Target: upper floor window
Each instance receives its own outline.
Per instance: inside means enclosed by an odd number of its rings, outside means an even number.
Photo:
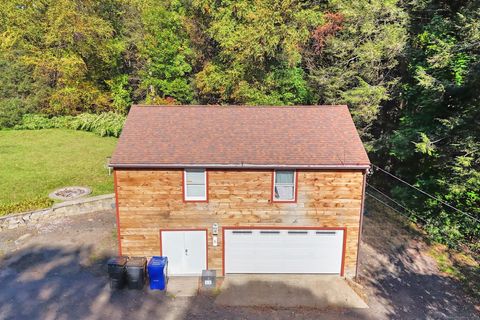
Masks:
[[[184,197],[185,201],[207,201],[207,174],[205,169],[186,169],[184,172]]]
[[[296,192],[295,187],[296,189],[296,172],[292,170],[289,171],[285,170],[275,170],[274,173],[274,187],[273,185],[274,190],[273,201],[295,201]]]

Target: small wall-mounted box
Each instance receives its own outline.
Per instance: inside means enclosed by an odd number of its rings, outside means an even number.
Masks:
[[[218,223],[214,223],[212,227],[212,234],[214,235],[218,235],[219,229]]]
[[[216,287],[216,270],[202,270],[202,278],[201,276],[202,283],[202,287],[208,289],[212,289]]]

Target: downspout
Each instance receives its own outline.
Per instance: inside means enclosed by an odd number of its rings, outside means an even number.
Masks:
[[[361,240],[362,242],[363,223],[364,207],[365,203],[366,183],[366,178],[368,170],[369,169],[367,169],[363,171],[363,177],[362,194],[359,224],[358,242],[357,251],[356,267],[355,274],[355,281],[358,281],[359,266],[360,246]]]

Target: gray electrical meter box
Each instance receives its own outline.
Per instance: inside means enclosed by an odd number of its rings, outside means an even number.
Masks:
[[[216,287],[216,270],[202,270],[202,278],[201,276],[202,282],[202,287],[209,289],[212,289]]]

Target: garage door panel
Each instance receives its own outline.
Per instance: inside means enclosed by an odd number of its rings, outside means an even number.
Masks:
[[[328,231],[314,230],[263,230],[226,230],[225,231],[225,273],[324,273],[339,274],[341,270],[343,243],[343,230]]]

